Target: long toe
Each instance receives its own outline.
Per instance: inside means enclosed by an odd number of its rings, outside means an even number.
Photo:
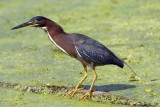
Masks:
[[[72,94],[71,97],[79,90],[84,90],[84,88],[76,88],[72,90],[67,92],[68,93],[65,93],[64,97],[66,97],[70,95],[71,94]]]
[[[75,89],[71,96],[71,97],[74,96],[75,93],[80,90],[84,90],[84,88],[77,88],[79,89]]]
[[[91,96],[91,92],[87,92],[86,94],[82,96],[80,100],[86,100],[84,99],[89,98],[90,101]]]
[[[74,89],[70,91],[69,90],[66,94],[65,92],[64,98],[71,94],[73,91],[74,93]]]

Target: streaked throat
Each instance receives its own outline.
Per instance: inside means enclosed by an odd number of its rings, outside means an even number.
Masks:
[[[55,45],[62,51],[68,55],[68,53],[61,47],[54,41],[52,37],[49,33],[47,27],[41,27],[44,31],[45,29],[46,34],[47,32],[48,37],[54,44]]]

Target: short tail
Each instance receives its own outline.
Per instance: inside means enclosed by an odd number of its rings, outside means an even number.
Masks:
[[[127,63],[123,61],[125,65],[126,64],[130,70],[135,74],[133,75],[137,75],[134,71]]]

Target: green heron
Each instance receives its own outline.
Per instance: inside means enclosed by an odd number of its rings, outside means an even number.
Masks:
[[[65,94],[65,98],[66,97],[71,94],[72,97],[74,95],[76,91],[81,90],[83,90],[83,88],[79,88],[79,87],[83,81],[87,78],[88,75],[87,70],[87,66],[91,67],[94,73],[94,77],[93,81],[89,90],[81,99],[85,99],[88,97],[90,98],[93,91],[93,87],[96,79],[97,79],[97,74],[95,70],[96,65],[97,66],[101,66],[111,64],[119,66],[122,69],[125,63],[125,62],[117,56],[106,47],[97,41],[91,38],[84,35],[75,33],[71,34],[66,33],[63,29],[61,29],[63,28],[53,21],[47,18],[41,16],[37,16],[24,23],[12,28],[11,30],[12,30],[28,26],[34,27],[38,27],[43,29],[47,34],[49,39],[61,50],[66,54],[74,58],[75,58],[81,62],[84,68],[85,74],[83,78],[82,79],[73,90],[69,91]]]

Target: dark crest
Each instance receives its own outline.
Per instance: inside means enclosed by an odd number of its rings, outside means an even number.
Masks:
[[[36,20],[37,21],[47,20],[45,19],[48,19],[42,16],[35,16],[37,17],[32,17],[34,18],[30,19],[30,23],[31,22]]]

